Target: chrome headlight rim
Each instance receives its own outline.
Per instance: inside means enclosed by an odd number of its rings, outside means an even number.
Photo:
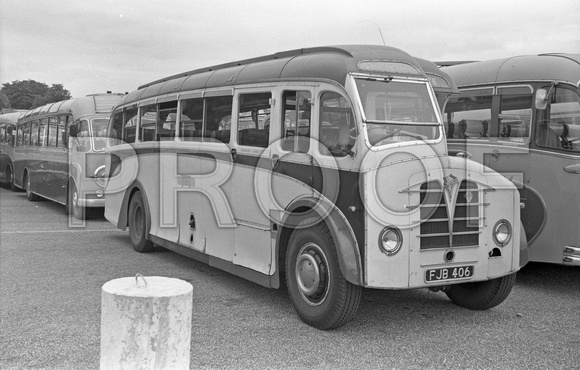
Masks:
[[[513,230],[511,223],[507,220],[503,219],[498,221],[495,225],[493,229],[493,237],[494,241],[498,246],[503,247],[507,245],[511,241]]]
[[[94,177],[96,184],[102,188],[106,187],[105,186],[106,165],[100,165],[94,172],[93,179]]]
[[[378,242],[380,250],[388,256],[392,256],[399,252],[402,246],[403,242],[403,236],[401,231],[396,227],[391,226],[387,226],[380,232]]]

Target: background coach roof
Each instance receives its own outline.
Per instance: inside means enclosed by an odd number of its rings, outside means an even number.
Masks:
[[[486,61],[469,63],[451,66],[442,68],[442,71],[446,72],[452,76],[457,86],[462,87],[473,85],[487,84],[499,82],[547,81],[566,81],[578,86],[580,82],[580,54],[557,54],[542,54],[535,56],[517,56],[508,58]]]
[[[282,79],[305,78],[313,78],[333,80],[344,86],[347,73],[359,71],[357,63],[361,61],[389,61],[401,63],[412,66],[410,75],[425,77],[423,70],[417,61],[409,54],[399,49],[385,46],[371,45],[345,45],[309,48],[286,51],[260,57],[233,62],[195,70],[167,77],[141,86],[126,97],[125,103],[155,96],[185,91],[222,86],[269,81]]]

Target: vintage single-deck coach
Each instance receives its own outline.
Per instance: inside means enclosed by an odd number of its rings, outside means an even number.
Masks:
[[[0,115],[0,182],[1,182],[9,186],[12,190],[16,190],[14,183],[14,179],[13,172],[14,166],[13,162],[16,133],[16,124],[19,117],[22,116],[23,112],[13,112]]]
[[[124,95],[107,93],[71,99],[48,104],[26,112],[20,117],[17,126],[16,149],[14,155],[14,186],[26,190],[28,200],[35,201],[42,197],[65,205],[66,209],[78,219],[83,219],[86,214],[86,208],[104,207],[104,152],[106,145],[106,134],[108,119],[114,106],[120,102]]]
[[[108,151],[105,218],[122,229],[128,228],[135,251],[150,252],[157,244],[272,288],[285,284],[300,318],[312,326],[326,330],[346,324],[355,315],[363,288],[401,289],[426,288],[444,291],[455,304],[473,309],[487,309],[501,303],[510,293],[517,271],[526,260],[525,243],[520,241],[520,205],[516,187],[504,177],[460,156],[448,157],[440,110],[432,86],[418,61],[401,50],[383,46],[355,45],[294,50],[187,72],[149,83],[130,93],[114,111],[109,124],[110,147]]]
[[[529,248],[530,260],[535,261],[580,266],[580,54],[544,54],[535,56],[520,56],[496,60],[463,64],[441,69],[451,75],[461,90],[460,94],[451,98],[445,108],[445,123],[450,151],[468,153],[473,159],[503,174],[514,182],[519,189],[523,206],[521,213]]]

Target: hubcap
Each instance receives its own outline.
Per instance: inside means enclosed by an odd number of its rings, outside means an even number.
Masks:
[[[329,281],[330,279],[326,257],[324,253],[319,246],[313,243],[307,243],[301,249],[296,259],[295,274],[298,290],[307,303],[314,306],[321,304],[324,300],[328,292]]]
[[[315,259],[312,255],[308,254],[303,254],[298,257],[297,266],[297,276],[299,288],[304,295],[310,296],[316,292],[319,287],[320,283],[320,270]]]

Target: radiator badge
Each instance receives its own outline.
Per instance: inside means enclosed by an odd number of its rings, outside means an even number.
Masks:
[[[457,177],[456,177],[452,174],[449,175],[444,177],[444,187],[449,199],[452,199],[452,194],[453,196],[455,185],[456,187],[459,182],[459,181]]]

